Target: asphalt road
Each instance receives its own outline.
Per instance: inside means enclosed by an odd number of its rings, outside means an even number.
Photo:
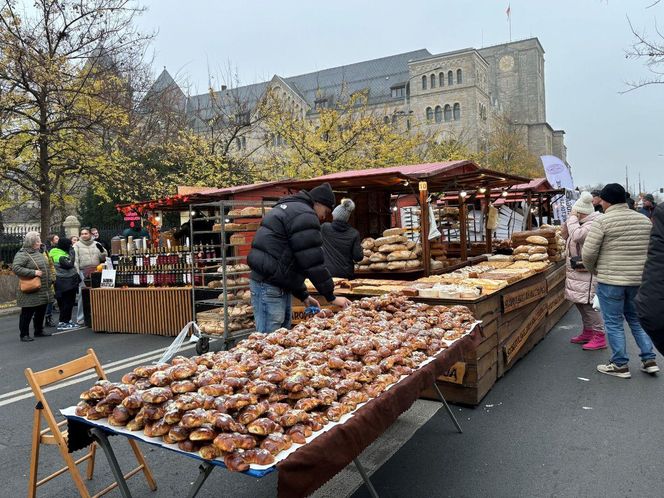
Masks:
[[[458,435],[443,411],[421,417],[421,428],[395,446],[399,448],[371,477],[381,497],[486,496],[496,497],[661,496],[664,483],[661,467],[664,426],[660,421],[664,388],[664,375],[654,378],[638,371],[637,356],[632,343],[632,380],[610,378],[594,371],[595,365],[609,358],[607,352],[585,352],[567,341],[581,322],[573,309],[553,332],[499,382],[476,409],[453,407],[465,431]],[[83,355],[88,347],[94,348],[113,381],[139,364],[154,361],[171,342],[170,338],[136,335],[95,334],[89,328],[21,344],[18,340],[17,316],[0,317],[0,476],[3,486],[0,496],[24,496],[26,492],[34,400],[27,391],[23,368],[44,369]],[[197,473],[197,461],[141,444],[159,485],[158,492],[151,493],[140,476],[128,481],[134,497],[183,497]],[[276,473],[260,480],[217,470],[210,476],[199,497],[225,496],[246,497],[276,496]],[[76,379],[81,381],[53,390],[47,395],[53,409],[72,405],[92,379]],[[40,488],[39,496],[70,497],[76,494],[71,480],[66,474]],[[101,454],[90,489],[99,490],[112,479],[108,467]],[[57,469],[61,461],[55,447],[42,447],[42,473]],[[133,462],[126,442],[112,439],[122,467],[127,470]],[[369,496],[363,486],[353,496]],[[120,496],[117,490],[108,496]]]

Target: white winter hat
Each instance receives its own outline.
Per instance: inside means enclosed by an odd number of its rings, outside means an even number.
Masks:
[[[572,212],[575,212],[579,214],[584,214],[588,215],[593,213],[595,211],[594,207],[592,203],[593,197],[591,193],[585,191],[580,193],[580,197],[575,203],[572,208]]]

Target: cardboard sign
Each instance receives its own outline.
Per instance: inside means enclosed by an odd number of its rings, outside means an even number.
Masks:
[[[100,287],[103,288],[114,288],[115,286],[116,274],[116,270],[103,269],[102,272]]]
[[[503,307],[503,312],[508,313],[540,299],[546,296],[547,292],[547,283],[545,279],[543,281],[523,289],[504,294],[502,297]]]
[[[462,384],[465,376],[466,366],[466,362],[456,362],[449,370],[442,375],[438,377],[438,380],[456,384]]]
[[[522,325],[506,342],[504,346],[504,351],[506,362],[509,364],[517,355],[535,329],[540,325],[547,314],[547,307],[546,302],[543,301],[537,305],[524,321]]]

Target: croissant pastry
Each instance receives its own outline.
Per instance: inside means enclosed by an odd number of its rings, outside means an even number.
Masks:
[[[197,428],[208,422],[208,412],[201,408],[191,410],[184,413],[180,421],[181,425],[188,428]]]
[[[194,452],[192,453],[198,452],[203,445],[201,442],[194,441],[188,440],[183,440],[178,442],[178,448],[183,451],[190,452]]]
[[[318,399],[322,405],[330,405],[337,400],[338,394],[336,390],[326,387],[324,387],[318,391],[317,395]]]
[[[142,396],[142,400],[147,403],[159,404],[163,403],[167,401],[173,397],[173,393],[170,388],[164,387],[156,387],[143,391]]]
[[[94,405],[89,404],[87,401],[82,400],[76,405],[75,414],[76,415],[80,417],[85,417],[88,413],[93,407]]]
[[[228,397],[224,404],[225,408],[229,411],[238,410],[246,406],[257,403],[257,396],[252,394],[236,394]]]
[[[193,381],[189,380],[178,380],[180,381],[175,381],[171,383],[170,387],[173,393],[179,394],[197,391],[197,386]]]
[[[138,413],[135,417],[126,424],[126,428],[131,431],[136,431],[141,430],[144,428],[145,424],[145,419],[141,414],[139,417]]]
[[[231,387],[235,392],[241,389],[248,383],[250,379],[246,377],[230,377],[228,376],[223,379],[223,383]]]
[[[203,459],[210,460],[217,458],[221,456],[221,452],[215,446],[211,445],[200,447],[199,454]]]
[[[160,387],[168,386],[174,379],[165,371],[160,370],[153,373],[149,378],[150,383],[155,386]]]
[[[158,420],[164,417],[165,411],[164,407],[162,405],[150,404],[146,404],[140,409],[143,413],[146,420]]]
[[[181,419],[184,413],[184,411],[177,408],[177,406],[173,403],[165,412],[163,417],[166,422],[172,424],[178,423]]]
[[[217,433],[211,425],[204,425],[194,430],[189,434],[189,439],[193,441],[210,441],[214,440],[217,435]]]
[[[225,383],[218,383],[216,384],[210,384],[203,386],[198,389],[198,393],[208,396],[219,396],[224,395],[233,394],[233,388]]]
[[[247,384],[247,389],[249,393],[259,395],[268,395],[273,392],[277,389],[276,385],[270,382],[266,381],[254,381]]]
[[[121,377],[121,382],[125,384],[135,384],[135,383],[140,377],[134,372],[129,372],[125,374]]]
[[[183,441],[188,439],[192,429],[187,428],[180,425],[173,425],[169,431],[169,437],[176,442]]]
[[[138,377],[143,378],[148,378],[154,373],[158,371],[158,367],[155,365],[143,365],[145,366],[140,366],[134,369],[133,371]]]
[[[175,380],[180,380],[187,379],[193,376],[197,371],[197,367],[196,363],[190,361],[177,364],[175,364],[167,370],[168,374]]]
[[[110,425],[117,426],[124,426],[131,420],[132,416],[128,409],[125,407],[120,405],[115,407],[108,419]]]
[[[187,393],[179,396],[175,401],[177,408],[185,411],[203,408],[205,401],[205,397],[196,393]]]
[[[156,421],[146,423],[143,429],[145,435],[149,437],[160,437],[166,434],[170,431],[171,426],[161,419]]]
[[[297,392],[302,390],[307,385],[309,381],[308,377],[301,374],[295,374],[284,379],[281,384],[282,389],[292,392]]]
[[[153,386],[152,385],[148,378],[140,378],[135,382],[134,386],[135,386],[137,390],[142,391],[148,389]]]
[[[184,363],[189,363],[191,362],[196,363],[191,359],[187,357],[181,355],[177,355],[170,360],[171,365],[176,365]]]
[[[171,436],[171,432],[169,431],[168,433],[163,435],[162,437],[162,441],[167,444],[176,444],[180,441],[176,439],[175,439]]]
[[[226,432],[231,432],[246,433],[246,427],[242,424],[238,422],[231,416],[225,413],[215,412],[209,417],[210,421],[218,430]]]
[[[254,405],[250,405],[246,407],[242,410],[238,416],[238,421],[242,424],[246,425],[260,417],[270,409],[270,405],[268,401],[264,400]]]
[[[269,435],[261,442],[260,447],[261,448],[268,451],[275,456],[282,451],[288,449],[292,446],[292,441],[290,437],[286,434],[273,433]]]
[[[295,405],[295,410],[302,410],[306,412],[311,411],[317,407],[321,404],[321,400],[317,398],[311,397],[303,398],[297,401]]]
[[[274,456],[268,451],[264,449],[259,448],[256,448],[245,451],[243,454],[243,458],[244,462],[249,464],[264,465],[270,465],[274,463]]]
[[[243,454],[235,450],[234,452],[224,457],[224,463],[230,471],[239,472],[243,472],[249,469],[249,464],[244,461]]]
[[[260,418],[250,423],[247,427],[248,433],[264,436],[276,432],[281,432],[282,430],[281,426],[273,421],[267,418]]]
[[[294,443],[301,444],[306,444],[306,438],[313,434],[312,428],[302,424],[298,424],[288,429],[287,433],[291,438]]]

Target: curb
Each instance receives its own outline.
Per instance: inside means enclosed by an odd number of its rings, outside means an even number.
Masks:
[[[0,309],[0,317],[7,316],[20,313],[21,309],[22,308],[16,307],[10,307],[12,308]]]

